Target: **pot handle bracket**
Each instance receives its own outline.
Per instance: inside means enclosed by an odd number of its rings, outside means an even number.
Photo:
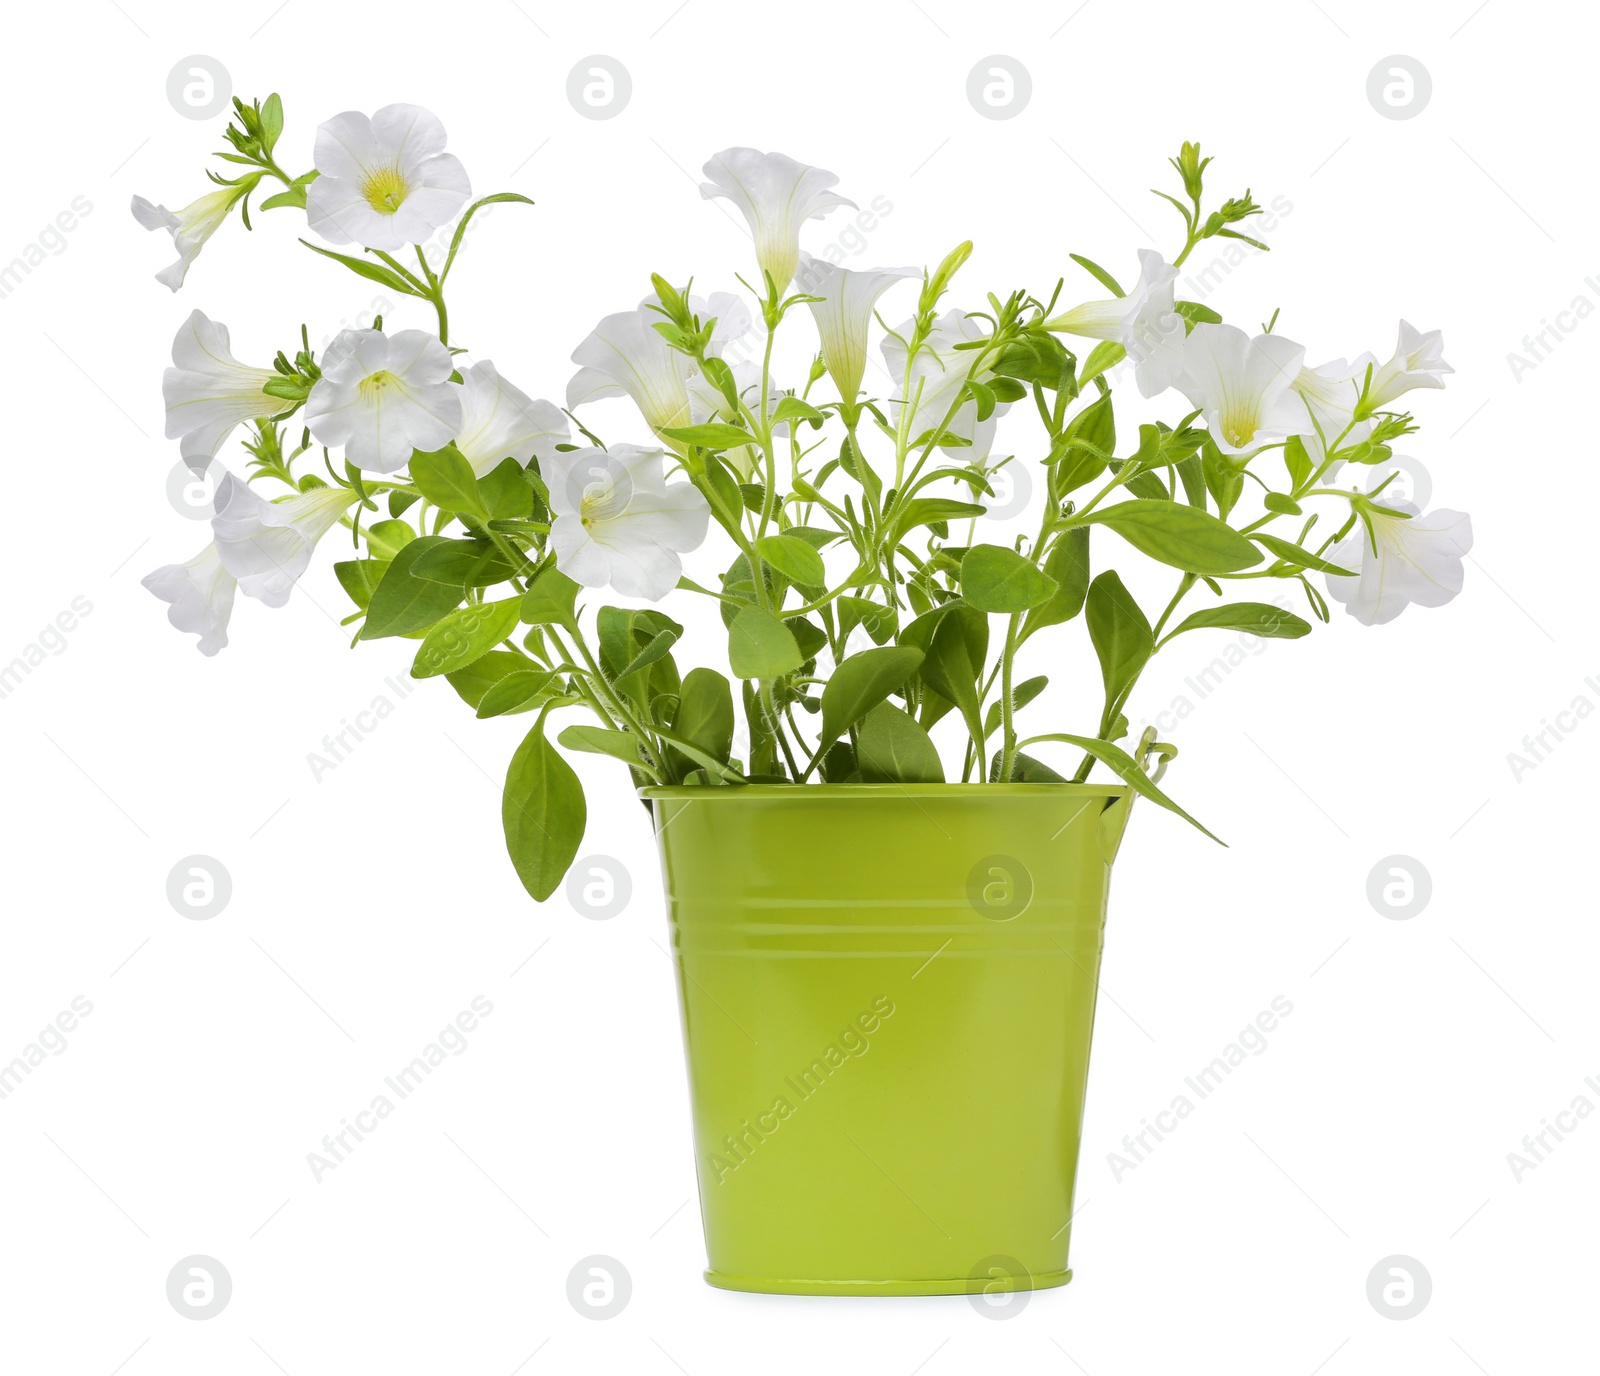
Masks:
[[[1115,861],[1137,793],[1130,788],[1125,795],[1111,802],[1100,815],[1098,842],[1103,859],[1108,866]],[[1147,726],[1133,754],[1134,762],[1147,773],[1152,783],[1158,783],[1163,777],[1170,762],[1178,752],[1175,746],[1157,740],[1155,726]]]

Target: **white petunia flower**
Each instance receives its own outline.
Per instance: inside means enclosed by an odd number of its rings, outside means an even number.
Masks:
[[[309,565],[316,544],[357,499],[355,492],[339,487],[315,487],[273,503],[229,473],[218,486],[212,523],[217,554],[228,573],[237,580],[241,591],[273,608],[286,604],[294,585]]]
[[[1143,397],[1154,397],[1175,384],[1181,369],[1186,334],[1184,320],[1175,310],[1175,282],[1179,271],[1152,250],[1140,250],[1141,275],[1133,290],[1125,297],[1086,303],[1045,322],[1045,328],[1090,338],[1121,343],[1135,364],[1135,381]]]
[[[657,308],[659,300],[652,294],[634,310],[606,316],[570,356],[581,368],[567,384],[567,405],[570,409],[600,398],[625,395],[630,396],[650,426],[657,431],[691,424],[687,381],[697,371],[694,359],[670,346],[654,325],[666,321]],[[717,319],[708,353],[719,357],[724,347],[750,330],[751,319],[748,307],[736,295],[715,292],[708,300],[690,296],[689,307],[701,320]]]
[[[309,228],[333,244],[355,243],[370,249],[387,251],[422,242],[457,214],[471,194],[470,182],[460,161],[444,151],[447,135],[441,122],[429,111],[412,104],[392,104],[370,116],[349,110],[320,125],[317,132],[313,157],[319,175],[305,190]]]
[[[175,292],[183,285],[189,266],[207,241],[227,218],[233,206],[242,196],[244,187],[229,186],[207,193],[175,213],[140,196],[132,197],[131,211],[138,223],[148,230],[164,229],[170,232],[179,254],[178,260],[155,275],[157,280]]]
[[[229,434],[241,423],[274,415],[292,406],[290,401],[264,393],[263,386],[279,377],[275,370],[244,365],[232,356],[228,329],[196,309],[180,328],[172,345],[173,366],[163,374],[163,392],[166,409],[166,438],[182,438],[181,455],[191,467],[203,472]]]
[[[745,217],[755,241],[758,264],[771,277],[779,294],[787,290],[797,268],[800,228],[806,220],[820,217],[840,206],[856,207],[854,203],[829,190],[839,179],[834,173],[804,165],[781,153],[763,153],[751,148],[733,147],[714,155],[702,168],[709,180],[700,187],[704,199],[725,198],[733,202]]]
[[[808,304],[820,335],[822,360],[845,402],[854,403],[861,389],[867,361],[869,328],[878,298],[899,280],[920,277],[920,270],[911,267],[850,270],[824,260],[816,260],[803,251],[799,255],[798,286],[807,294],[824,298]]]
[[[979,322],[954,308],[936,321],[933,331],[919,347],[907,377],[906,340],[913,332],[915,320],[907,320],[882,341],[881,349],[896,389],[889,402],[894,415],[909,396],[915,407],[908,431],[911,438],[934,428],[969,442],[965,445],[942,445],[941,449],[969,464],[984,464],[989,454],[996,434],[998,418],[1007,412],[1010,403],[1000,403],[986,421],[978,421],[976,402],[970,398],[950,412],[968,379],[984,383],[994,375],[988,365],[973,373],[979,350],[957,349],[957,345],[986,337]]]
[[[1308,423],[1302,438],[1314,467],[1320,467],[1326,456],[1325,444],[1348,448],[1367,439],[1371,431],[1371,421],[1354,419],[1368,367],[1374,360],[1370,354],[1364,354],[1350,362],[1339,358],[1316,368],[1302,367],[1290,386],[1306,409]],[[1332,477],[1341,465],[1335,465],[1327,476]]]
[[[1442,357],[1442,331],[1421,333],[1403,319],[1399,326],[1399,338],[1394,356],[1374,372],[1371,387],[1363,407],[1363,415],[1382,409],[1399,396],[1415,388],[1444,388],[1443,374],[1455,372]]]
[[[1310,430],[1307,409],[1299,394],[1289,390],[1302,371],[1305,349],[1278,335],[1250,336],[1236,326],[1204,322],[1194,327],[1183,347],[1183,366],[1176,385],[1203,414],[1211,437],[1223,454],[1240,455],[1252,453],[1263,445]]]
[[[680,554],[697,548],[705,538],[710,510],[702,494],[689,482],[666,484],[663,471],[664,453],[659,449],[619,443],[608,450],[592,448],[558,453],[544,468],[554,517],[550,538],[559,570],[588,588],[610,586],[621,594],[658,600],[675,587],[682,571]]]
[[[406,330],[389,337],[376,330],[344,330],[326,350],[321,364],[322,376],[309,393],[304,420],[318,442],[331,448],[344,446],[346,458],[361,468],[388,473],[404,467],[414,450],[436,451],[454,439],[463,425],[460,389],[447,381],[455,368],[448,350],[437,338],[421,330]]]
[[[501,377],[490,360],[480,361],[464,371],[461,388],[462,422],[454,443],[471,465],[475,475],[482,478],[509,457],[526,467],[535,456],[544,462],[554,456],[556,445],[570,441],[569,421],[559,408],[547,400],[534,400]]]
[[[209,544],[186,564],[162,566],[141,580],[143,586],[164,602],[169,603],[168,620],[178,630],[199,635],[198,650],[208,656],[213,656],[228,643],[227,630],[237,586],[236,580],[222,564],[215,544]]]
[[[1409,603],[1430,607],[1442,605],[1458,595],[1464,582],[1463,557],[1471,550],[1473,538],[1469,515],[1443,508],[1423,516],[1412,502],[1394,502],[1388,508],[1364,502],[1363,520],[1349,538],[1327,554],[1329,561],[1346,568],[1360,567],[1358,577],[1325,575],[1329,594],[1363,625],[1383,624],[1397,617]]]

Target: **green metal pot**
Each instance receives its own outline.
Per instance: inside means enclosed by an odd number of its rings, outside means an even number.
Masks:
[[[678,973],[710,1284],[728,1289],[789,1294],[934,1294],[1038,1288],[1066,1284],[1070,1222],[1110,869],[1133,801],[1127,788],[1068,784],[854,785],[644,788],[656,819]]]

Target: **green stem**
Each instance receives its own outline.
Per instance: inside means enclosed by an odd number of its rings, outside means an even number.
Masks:
[[[1159,643],[1161,632],[1181,601],[1198,581],[1197,576],[1191,573],[1185,573],[1180,581],[1179,587],[1153,628],[1153,637]]]
[[[998,781],[1002,783],[1010,782],[1018,747],[1013,716],[1014,705],[1012,697],[1013,663],[1017,647],[1017,636],[1022,613],[1013,612],[1009,617],[1007,635],[1001,662],[1001,690],[1002,758]]]
[[[603,690],[603,695],[611,712],[620,719],[650,752],[654,761],[659,764],[662,752],[654,734],[637,721],[593,657],[580,631],[573,627],[568,627],[572,640],[588,668],[591,682]],[[558,638],[557,643],[570,660],[571,655]],[[554,635],[554,625],[549,628]],[[608,724],[614,726],[608,719]]]

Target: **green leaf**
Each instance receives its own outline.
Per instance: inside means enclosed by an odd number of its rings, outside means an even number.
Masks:
[[[438,451],[413,453],[409,469],[414,484],[428,501],[445,510],[467,514],[481,521],[489,519],[471,464],[452,444]]]
[[[534,667],[526,656],[512,650],[494,650],[484,655],[462,669],[445,674],[446,679],[468,705],[477,710],[490,689],[506,677],[530,671]]]
[[[411,296],[420,295],[413,286],[388,268],[377,263],[332,251],[301,239],[301,243],[320,255],[338,261],[360,276],[379,283],[397,292]],[[303,203],[303,197],[297,202],[283,202],[284,204]],[[279,200],[276,195],[268,201]],[[286,192],[278,195],[285,196],[290,193]]]
[[[713,456],[707,460],[701,486],[708,497],[713,514],[724,528],[737,539],[742,539],[741,519],[744,508],[744,500],[738,481],[722,461]]]
[[[807,618],[802,616],[789,616],[782,619],[784,624],[794,636],[802,657],[802,664],[813,660],[829,642],[825,631]]]
[[[872,464],[866,460],[859,448],[858,443],[853,442],[847,434],[842,442],[837,463],[851,476],[861,484],[870,503],[878,503],[882,493],[882,481]],[[872,407],[875,418],[881,426],[885,424],[884,417]],[[822,474],[829,470],[825,464]]]
[[[1186,331],[1200,323],[1221,323],[1223,318],[1218,312],[1197,302],[1187,301],[1175,301],[1174,309],[1186,322]]]
[[[1115,707],[1142,670],[1154,651],[1153,633],[1147,619],[1115,571],[1108,570],[1097,577],[1089,587],[1086,603],[1086,622],[1101,666],[1107,709]]]
[[[683,631],[683,627],[660,612],[605,606],[597,614],[597,630],[600,642],[600,664],[609,679],[637,698],[643,705],[647,700],[646,681],[628,683],[631,677],[663,659]],[[679,686],[675,670],[670,674],[670,690],[675,696]]]
[[[1114,530],[1137,549],[1162,563],[1193,573],[1211,575],[1234,572],[1262,562],[1262,556],[1245,537],[1217,517],[1187,504],[1155,499],[1138,499],[1091,512],[1079,519],[1086,523],[1103,524]]]
[[[1285,444],[1283,452],[1286,467],[1292,486],[1298,489],[1309,477],[1314,469],[1303,438],[1297,435],[1289,437]]]
[[[1211,839],[1226,846],[1223,842],[1173,801],[1153,783],[1140,765],[1120,747],[1102,740],[1061,733],[1033,738],[1034,742],[1055,741],[1074,745],[1106,764],[1138,793],[1187,821]]]
[[[443,541],[440,536],[422,536],[412,541],[399,551],[373,592],[360,638],[368,640],[408,634],[428,628],[461,602],[461,589],[416,577],[411,568],[425,552]]]
[[[1202,471],[1207,489],[1217,504],[1219,516],[1226,518],[1237,502],[1242,491],[1244,479],[1242,466],[1222,455],[1208,435],[1201,451]]]
[[[897,609],[856,596],[840,596],[835,603],[839,626],[839,639],[843,644],[857,625],[863,625],[872,640],[879,645],[885,644],[898,631],[898,614]]]
[[[527,471],[514,459],[506,458],[477,482],[480,498],[491,520],[501,520],[530,517],[534,509],[534,490],[529,484]]]
[[[1025,639],[1041,628],[1069,621],[1077,616],[1083,607],[1089,584],[1089,527],[1069,528],[1059,536],[1045,559],[1044,570],[1057,583],[1057,589],[1048,600],[1032,609],[1024,620],[1020,638]]]
[[[666,745],[680,752],[713,777],[729,783],[741,783],[749,781],[736,770],[705,752],[693,743],[661,728],[657,728],[656,733]],[[781,769],[774,761],[774,769]]]
[[[1048,684],[1048,676],[1035,676],[1015,686],[1012,693],[1013,714],[1018,712],[1036,698]],[[1002,703],[997,701],[991,703],[985,717],[984,726],[985,739],[992,735],[1002,724]]]
[[[414,576],[462,588],[481,588],[507,581],[515,572],[495,545],[487,541],[447,539],[443,543],[428,550],[413,566]]]
[[[862,782],[854,747],[849,741],[838,741],[826,752],[819,768],[819,776],[824,783]]]
[[[755,605],[745,605],[737,613],[729,629],[729,663],[734,676],[743,679],[774,679],[798,669],[805,660],[792,632],[772,614]]]
[[[993,361],[993,371],[997,374],[1054,390],[1066,389],[1070,396],[1077,392],[1073,374],[1074,363],[1071,355],[1054,335],[1039,333],[1026,335],[1003,346]]]
[[[369,551],[377,559],[390,560],[405,546],[417,537],[417,533],[409,523],[401,520],[389,519],[376,522],[363,528]]]
[[[275,375],[262,384],[262,391],[269,395],[293,402],[304,401],[309,394],[310,385],[301,377],[289,378]],[[347,461],[347,471],[353,471],[359,474],[359,470],[353,470]]]
[[[1116,433],[1111,394],[1107,393],[1075,415],[1052,448],[1050,460],[1057,467],[1057,489],[1064,494],[1096,479],[1105,469],[1115,447]]]
[[[571,627],[575,626],[575,600],[581,586],[554,567],[548,567],[536,577],[523,596],[521,607],[521,621],[532,625],[555,624]]]
[[[1124,486],[1137,497],[1149,500],[1170,500],[1172,494],[1158,475],[1152,472],[1139,472],[1125,482]]]
[[[741,403],[740,390],[731,368],[722,358],[708,355],[702,362],[702,370],[704,374],[721,393],[727,402],[730,410],[736,412]]]
[[[259,113],[262,130],[262,146],[264,151],[270,155],[282,132],[284,121],[281,99],[277,93],[271,93],[261,105]]]
[[[617,677],[618,684],[655,663],[670,653],[671,648],[679,640],[681,632],[670,628],[659,631],[624,667]]]
[[[1190,615],[1164,638],[1168,639],[1190,630],[1209,628],[1237,631],[1268,639],[1296,639],[1308,634],[1312,628],[1307,621],[1275,605],[1252,602],[1244,602],[1200,610]]]
[[[761,557],[795,583],[813,587],[823,587],[826,581],[826,573],[823,560],[811,544],[802,539],[785,534],[762,537],[756,543],[756,548]]]
[[[845,538],[844,533],[839,530],[801,526],[794,526],[783,532],[785,536],[802,540],[815,550],[819,551]]]
[[[1126,350],[1123,345],[1114,341],[1101,340],[1091,351],[1082,368],[1080,378],[1080,386],[1085,386],[1094,379],[1120,364],[1126,357]]]
[[[1296,516],[1302,514],[1302,508],[1291,498],[1284,494],[1268,491],[1263,497],[1263,503],[1266,509],[1275,513]]]
[[[596,616],[596,631],[599,641],[599,659],[602,670],[611,681],[616,681],[637,650],[634,634],[635,610],[608,605],[600,608]]]
[[[1010,782],[1021,783],[1064,783],[1069,781],[1063,775],[1024,752],[1018,751],[1014,759]],[[998,772],[1002,752],[996,751],[991,782],[998,782]]]
[[[364,610],[368,607],[374,591],[389,567],[388,560],[362,559],[334,563],[334,571],[341,585],[356,606]]]
[[[575,857],[586,826],[586,806],[581,784],[572,768],[547,741],[544,734],[545,712],[541,714],[510,761],[502,797],[502,822],[508,852],[524,887],[540,903],[555,891]]]
[[[862,780],[869,783],[943,783],[944,773],[940,757],[928,734],[900,709],[884,701],[867,714],[858,729],[856,757]]]
[[[259,209],[266,210],[278,208],[292,208],[305,209],[307,198],[305,185],[297,185],[288,188],[262,200]]]
[[[1067,423],[1067,429],[1062,432],[1070,440],[1083,440],[1108,454],[1117,447],[1117,417],[1112,409],[1112,402],[1108,393],[1081,410]]]
[[[1356,572],[1331,563],[1291,542],[1264,532],[1254,532],[1250,538],[1258,542],[1280,559],[1287,561],[1300,569],[1311,569],[1340,576],[1358,576]]]
[[[972,606],[983,612],[998,613],[1017,613],[1039,606],[1051,598],[1060,585],[1054,579],[1012,549],[992,544],[980,544],[969,549],[961,561],[960,583],[963,597]]]
[[[819,748],[829,745],[907,681],[922,663],[925,656],[920,649],[909,646],[892,646],[861,651],[842,660],[823,689]]]
[[[1191,454],[1176,463],[1174,467],[1181,481],[1187,502],[1192,506],[1203,510],[1206,506],[1207,488],[1202,460],[1197,454]]]
[[[936,522],[979,517],[985,514],[986,508],[980,505],[944,498],[917,498],[907,503],[895,518],[892,539],[896,545],[915,527]]]
[[[685,740],[725,765],[730,758],[735,727],[735,717],[731,689],[727,679],[713,669],[697,667],[684,676],[677,712],[672,725],[673,734]]]
[[[1121,298],[1126,294],[1116,280],[1109,272],[1085,256],[1069,252],[1069,257],[1093,276],[1112,293],[1114,297]]]
[[[551,698],[558,684],[558,676],[551,671],[531,667],[504,674],[491,683],[482,694],[476,706],[476,714],[479,720],[528,711]]]
[[[976,404],[976,419],[980,422],[988,420],[993,414],[997,403],[997,399],[992,389],[985,385],[969,378],[966,385]]]
[[[448,275],[472,218],[482,206],[497,203],[519,203],[533,205],[533,200],[519,193],[503,192],[484,197],[470,205],[458,221],[446,259],[439,276],[441,283]]]
[[[825,415],[814,407],[797,397],[789,396],[781,400],[772,415],[772,423],[776,425],[781,423],[797,421],[807,421],[819,426],[826,420]]]
[[[569,749],[586,753],[606,755],[619,759],[635,767],[641,763],[639,738],[630,732],[608,729],[590,725],[574,724],[564,729],[558,738],[559,743]]]
[[[917,717],[918,723],[926,730],[930,730],[941,719],[955,709],[955,705],[943,696],[924,684],[920,696],[920,704]]]
[[[691,445],[718,450],[758,443],[757,437],[741,427],[721,422],[712,422],[695,426],[663,428],[659,433],[665,437],[678,440]]]
[[[1108,393],[1077,413],[1069,423],[1064,433],[1066,439],[1086,442],[1108,455],[1112,453],[1116,444],[1116,430],[1112,398]]]
[[[941,697],[954,704],[960,710],[972,736],[981,739],[980,701],[977,684],[986,660],[989,628],[987,616],[961,601],[951,601],[918,619],[902,633],[901,642],[924,649],[925,659],[919,670],[923,682]]]
[[[517,627],[520,599],[512,598],[497,602],[480,604],[459,609],[438,622],[425,636],[411,669],[412,678],[426,678],[461,669],[504,641]]]

